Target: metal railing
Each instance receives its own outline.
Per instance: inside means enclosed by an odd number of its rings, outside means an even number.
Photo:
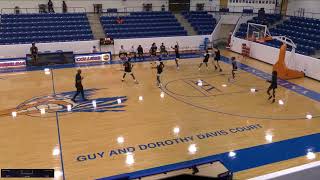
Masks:
[[[108,9],[117,9],[117,13],[122,13],[139,12],[144,11],[144,10],[143,6],[135,6],[131,7],[119,8],[114,8],[102,9],[102,13],[115,13],[113,12],[108,12]],[[161,6],[152,6],[152,9],[150,11],[156,12],[158,11],[162,11],[163,7]],[[164,9],[164,11],[169,11],[168,6],[165,6]]]
[[[243,10],[251,10],[254,12],[252,13],[257,13],[259,9],[252,6],[229,6],[227,7],[229,11],[227,12],[221,12],[220,9],[225,7],[221,6],[216,5],[218,6],[204,6],[203,9],[205,11],[219,13],[227,14],[232,13],[243,13]],[[320,13],[306,12],[301,13],[297,10],[293,11],[287,11],[287,15],[314,18],[320,18]],[[132,6],[134,7],[117,8],[117,13],[124,13],[137,12],[144,11],[144,10],[143,6]],[[19,8],[19,12],[22,14],[35,13],[39,13],[40,8]],[[69,13],[82,12],[87,12],[85,7],[68,7],[67,9]],[[16,12],[16,8],[2,8],[1,10],[1,14],[12,14]],[[149,11],[163,11],[163,9],[168,12],[169,8],[166,4],[166,6],[152,6],[152,9]],[[63,13],[63,8],[61,7],[54,7],[55,13]],[[266,14],[271,14],[275,13],[275,9],[265,9]],[[190,6],[190,11],[195,11],[197,10],[197,6]],[[102,11],[103,13],[107,13],[107,9],[103,9]]]
[[[230,6],[226,7],[230,10],[227,12],[221,12],[220,9],[224,7],[220,6],[204,6],[203,9],[203,11],[213,12],[226,14],[231,13],[243,13],[243,10],[252,10],[254,14],[259,12],[257,11],[261,8],[255,8],[252,6]],[[120,13],[124,13],[137,12],[144,11],[144,10],[142,6],[133,6],[135,7],[117,8],[117,12]],[[160,6],[152,6],[152,9],[149,11],[162,11],[164,7]],[[266,9],[265,7],[265,11],[268,15],[269,13],[271,14],[275,13],[275,9]],[[195,11],[197,10],[197,6],[190,6],[190,11]],[[168,11],[170,7],[166,6],[164,8],[165,11]],[[102,12],[106,14],[108,9],[103,9]],[[112,9],[116,9],[114,8],[109,8]]]
[[[230,13],[233,12],[242,12],[244,8],[245,9],[255,9],[251,6],[229,6],[226,8],[228,8]],[[215,12],[220,12],[220,9],[225,8],[225,7],[217,5],[218,6],[204,6],[203,9],[204,11]],[[190,11],[195,11],[197,10],[197,6],[190,6]]]
[[[236,23],[236,25],[233,31],[232,36],[236,36],[235,35],[239,28],[241,24],[240,21],[242,19],[243,15],[241,15],[238,19]]]
[[[289,16],[295,16],[300,17],[313,18],[320,19],[320,13],[308,12],[297,10],[290,10],[286,12],[286,15]]]
[[[19,11],[20,14],[39,13],[45,13],[40,11],[42,10],[39,8],[22,8],[18,7],[20,8],[2,8],[1,10],[1,14],[15,14],[18,9]],[[82,7],[68,7],[67,9],[67,13],[86,13],[86,8]],[[55,14],[56,13],[63,13],[63,8],[61,7],[54,7]],[[48,12],[48,9],[45,10]]]

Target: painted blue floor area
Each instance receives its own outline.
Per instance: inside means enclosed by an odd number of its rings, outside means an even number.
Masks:
[[[233,172],[237,172],[269,164],[286,160],[306,155],[309,151],[315,152],[319,152],[320,146],[320,134],[313,134],[305,136],[282,141],[263,145],[256,146],[235,151],[233,151],[237,154],[233,157],[229,157],[229,152],[219,154],[188,161],[167,165],[149,169],[108,177],[97,179],[100,180],[110,180],[122,178],[127,178],[131,179],[148,176],[161,173],[187,168],[191,166],[196,165],[206,164],[211,162],[218,161],[222,162],[226,167],[228,169]]]

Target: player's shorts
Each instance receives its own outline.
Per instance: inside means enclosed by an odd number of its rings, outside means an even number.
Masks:
[[[277,88],[277,84],[271,84],[270,86],[272,89],[276,89]]]
[[[126,71],[123,73],[131,75],[133,74],[132,71],[128,72]]]
[[[208,59],[204,59],[203,62],[206,63],[208,62]]]
[[[180,54],[176,54],[176,59],[180,59]]]
[[[157,73],[157,77],[160,77],[162,74],[163,73]]]
[[[84,90],[83,89],[83,88],[82,84],[76,84],[75,86],[77,90],[78,91]]]
[[[214,60],[216,61],[220,61],[220,59],[215,57]]]

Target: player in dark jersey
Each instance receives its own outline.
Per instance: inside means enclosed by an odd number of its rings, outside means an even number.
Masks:
[[[269,96],[268,100],[269,100],[273,97],[272,103],[276,102],[275,101],[275,91],[277,88],[277,71],[273,71],[272,74],[272,76],[271,80],[268,80],[266,81],[270,83],[269,89],[268,87],[267,93]],[[271,90],[273,91],[271,96],[270,92]]]
[[[205,52],[203,62],[201,62],[199,66],[199,70],[201,70],[201,67],[203,63],[205,64],[208,70],[208,61],[210,57],[210,54],[208,50],[206,50],[206,54]]]
[[[153,43],[150,49],[150,52],[151,60],[156,60],[157,52],[157,47],[155,43]]]
[[[163,42],[160,47],[160,54],[163,58],[163,56],[168,56],[169,55],[168,51],[167,51],[165,46]]]
[[[75,79],[75,86],[77,90],[76,94],[74,96],[71,100],[74,102],[76,102],[75,98],[76,100],[76,98],[79,94],[80,92],[82,97],[82,98],[84,101],[88,101],[87,100],[84,95],[84,92],[82,83],[83,77],[81,75],[82,70],[81,72],[80,68],[77,72]]]
[[[219,62],[221,58],[220,51],[219,49],[216,49],[215,53],[214,62],[215,60],[214,65],[216,71],[219,67],[219,71],[222,72],[222,70],[220,66]]]
[[[133,81],[134,79],[135,83],[139,83],[138,82],[132,72],[133,65],[130,63],[130,60],[126,60],[128,61],[125,61],[123,65],[124,67],[124,73],[122,78],[122,82],[123,82],[126,75],[126,74],[130,74],[133,78]]]
[[[161,75],[163,71],[164,67],[164,66],[163,62],[160,61],[156,68],[157,68],[157,84],[159,88],[162,86],[161,81]]]
[[[137,49],[138,56],[141,61],[141,59],[144,60],[144,54],[143,49],[141,45],[139,45]]]
[[[174,49],[175,53],[175,57],[176,55],[175,60],[175,61],[177,69],[179,69],[179,65],[178,61],[180,58],[179,45],[177,41],[177,44],[173,47],[170,48]]]
[[[38,49],[35,45],[35,43],[32,43],[32,48],[31,46],[30,51],[32,59],[32,63],[35,63],[33,64],[37,63],[38,55]]]

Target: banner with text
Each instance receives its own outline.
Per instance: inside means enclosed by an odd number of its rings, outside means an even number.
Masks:
[[[0,68],[19,68],[26,67],[26,63],[25,59],[17,59],[13,60],[1,60],[0,63]]]
[[[109,52],[105,52],[107,53],[99,53],[85,54],[75,55],[75,62],[78,63],[82,63],[99,62],[109,62],[111,59],[111,53]]]

